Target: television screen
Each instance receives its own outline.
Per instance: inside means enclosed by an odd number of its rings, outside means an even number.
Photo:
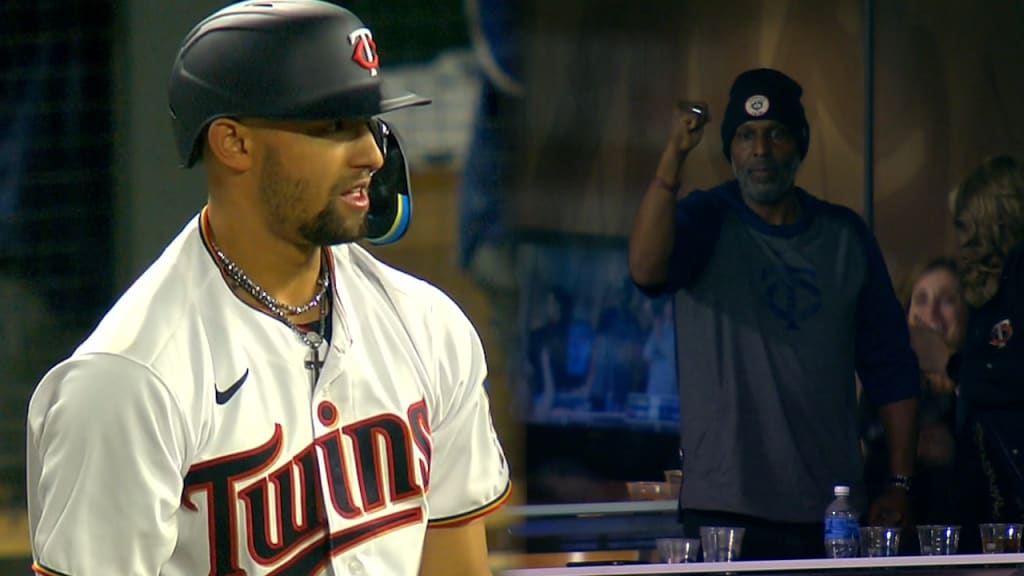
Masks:
[[[517,380],[527,401],[525,418],[529,422],[556,424],[579,424],[651,430],[678,430],[679,409],[676,376],[676,357],[672,299],[668,297],[648,298],[633,285],[627,269],[625,240],[596,238],[562,238],[521,244],[517,254],[519,287],[519,327],[521,358]]]
[[[676,375],[676,352],[672,297],[649,298],[635,287],[628,273],[626,239],[557,235],[521,241],[516,248],[516,276],[519,282],[517,313],[518,356],[513,375],[526,432],[528,470],[533,478],[547,469],[570,477],[575,472],[591,480],[660,479],[664,469],[678,467],[679,400]],[[529,500],[542,492],[528,486]],[[544,499],[572,500],[571,494]]]

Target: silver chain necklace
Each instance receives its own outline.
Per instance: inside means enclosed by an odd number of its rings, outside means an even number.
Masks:
[[[318,306],[326,293],[329,282],[326,267],[321,265],[321,274],[317,281],[318,289],[310,301],[298,306],[289,305],[278,300],[257,284],[235,263],[226,256],[214,243],[213,249],[223,265],[225,271],[234,281],[262,304],[272,311],[276,316],[283,317],[300,315]]]
[[[317,281],[319,287],[316,293],[310,301],[300,306],[292,306],[281,302],[272,296],[264,289],[253,281],[239,266],[227,257],[211,239],[210,243],[217,257],[221,262],[224,270],[235,283],[273,313],[273,315],[286,324],[302,341],[311,351],[314,356],[314,361],[318,359],[319,349],[324,340],[325,317],[329,307],[320,304],[328,290],[330,282],[328,271],[328,267],[325,263],[321,263],[321,274]],[[320,315],[318,321],[318,331],[303,330],[289,318],[306,312],[318,306],[320,306]]]

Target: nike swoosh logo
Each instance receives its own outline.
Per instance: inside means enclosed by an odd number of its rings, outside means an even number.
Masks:
[[[222,391],[218,389],[214,383],[215,393],[215,400],[218,405],[224,405],[235,395],[248,378],[249,371],[248,368],[241,377],[229,387]]]

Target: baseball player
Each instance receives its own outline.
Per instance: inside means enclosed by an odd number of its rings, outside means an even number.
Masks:
[[[398,137],[377,114],[428,101],[384,85],[372,34],[352,12],[314,0],[263,0],[232,5],[204,19],[187,35],[174,64],[169,91],[174,132],[183,166],[204,165],[208,183],[208,203],[113,307],[83,344],[39,382],[28,411],[28,500],[35,573],[49,575],[411,575],[489,574],[482,516],[502,505],[509,492],[509,472],[490,418],[484,354],[476,331],[455,303],[435,287],[382,264],[355,242],[369,234],[380,242],[398,237],[408,220],[408,175]]]

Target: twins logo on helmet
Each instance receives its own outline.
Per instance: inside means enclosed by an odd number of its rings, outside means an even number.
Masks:
[[[356,63],[370,71],[370,76],[377,76],[379,63],[378,56],[376,50],[376,45],[373,40],[371,32],[366,28],[361,28],[349,34],[349,40],[354,47],[352,58]]]

